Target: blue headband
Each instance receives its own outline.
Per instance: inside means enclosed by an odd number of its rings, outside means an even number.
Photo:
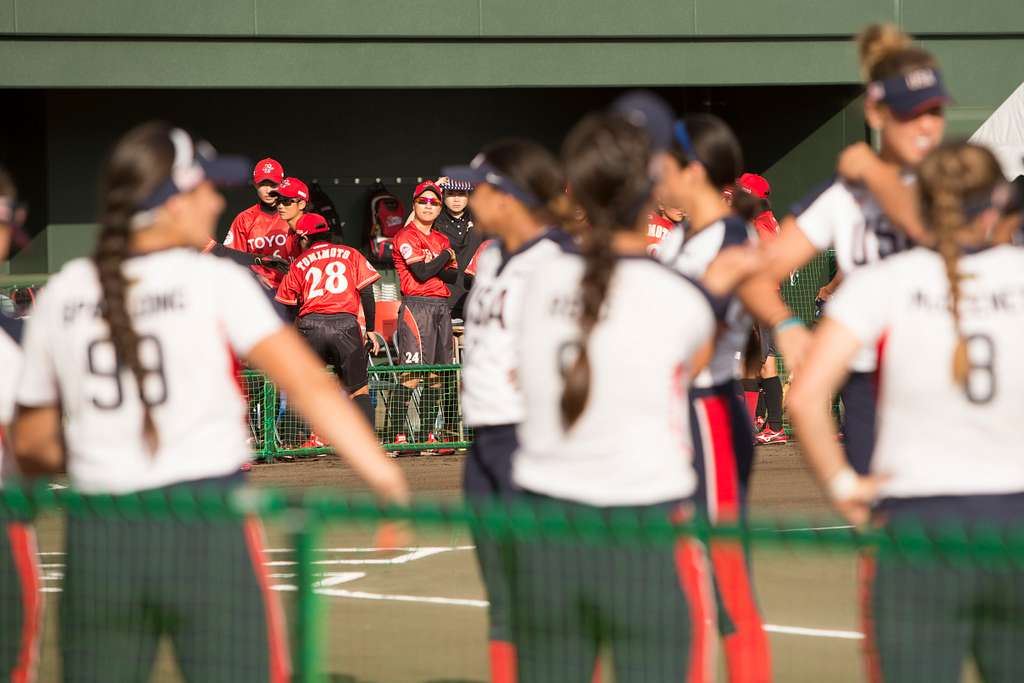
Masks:
[[[899,116],[910,117],[916,116],[933,107],[948,103],[951,99],[945,87],[940,70],[929,68],[921,68],[908,73],[869,83],[867,87],[867,99],[872,102],[881,102],[887,105]]]
[[[544,204],[535,194],[526,189],[519,186],[486,160],[486,158],[481,154],[476,156],[469,166],[444,167],[441,171],[443,175],[454,181],[466,181],[475,186],[486,183],[505,193],[514,197],[531,209],[540,207]]]

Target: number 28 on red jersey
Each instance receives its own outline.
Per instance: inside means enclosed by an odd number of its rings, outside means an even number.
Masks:
[[[380,275],[359,252],[347,247],[322,242],[314,244],[296,259],[279,287],[276,300],[290,306],[300,305],[299,316],[314,313],[328,314],[347,313],[358,316],[360,306],[359,291],[379,279]]]

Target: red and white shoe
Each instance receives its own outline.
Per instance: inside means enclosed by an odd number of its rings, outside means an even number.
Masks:
[[[249,472],[253,469],[252,463],[248,462],[246,462],[241,465],[239,469],[240,472]]]
[[[778,445],[788,443],[788,438],[784,430],[775,431],[768,427],[755,436],[760,445]]]
[[[433,452],[437,455],[449,455],[455,453],[455,449],[437,449]],[[444,442],[438,440],[433,432],[430,432],[427,439],[427,443],[434,444],[439,444]]]
[[[405,455],[414,454],[416,451],[392,450],[388,450],[387,455],[391,457],[396,457],[400,455]],[[408,444],[409,442],[407,435],[403,433],[396,434],[393,444]]]
[[[322,448],[326,445],[319,438],[315,433],[312,433],[306,441],[302,444],[301,449],[311,449]]]

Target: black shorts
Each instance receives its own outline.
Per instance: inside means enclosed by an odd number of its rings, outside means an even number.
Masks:
[[[773,356],[779,354],[775,345],[774,335],[771,328],[763,325],[758,325],[757,328],[760,345],[762,365],[766,362],[769,356]]]
[[[404,364],[442,365],[452,363],[453,355],[453,335],[450,310],[446,299],[423,297],[406,297],[401,304],[398,315],[399,322],[398,337],[399,363]]]
[[[68,515],[66,567],[60,610],[60,641],[65,682],[148,680],[161,636],[169,636],[185,681],[283,682],[290,680],[285,627],[277,593],[273,592],[263,561],[262,532],[258,519],[197,519],[102,516],[77,513]]]
[[[615,680],[654,683],[713,680],[710,639],[715,637],[715,624],[706,559],[699,541],[684,536],[676,543],[630,539],[622,542],[600,543],[554,535],[515,540],[515,571],[513,581],[513,631],[518,654],[519,680],[534,683],[590,682],[601,646],[611,649]],[[599,508],[560,501],[525,493],[527,501],[541,507],[537,514],[584,520],[637,517],[673,513],[670,506],[622,507]]]
[[[876,548],[862,556],[860,569],[862,618],[865,634],[864,652],[869,670],[881,674],[872,680],[946,682],[960,681],[964,660],[973,658],[985,681],[1024,681],[1024,659],[1020,655],[1024,622],[1024,571],[1009,552],[971,555],[953,550],[919,553],[908,546]],[[949,496],[881,500],[874,519],[885,519],[892,533],[912,533],[915,540],[923,534],[933,538],[1019,538],[1024,511],[1024,494]]]
[[[875,373],[852,372],[840,393],[844,411],[843,429],[845,450],[847,459],[852,468],[859,474],[866,475],[870,473],[876,434],[876,419],[877,385]]]
[[[463,490],[467,498],[478,498],[507,497],[516,491],[512,476],[512,457],[518,446],[515,424],[478,427],[474,429],[474,439],[465,462]]]
[[[332,366],[348,392],[352,393],[366,386],[368,382],[368,357],[363,342],[361,329],[355,316],[346,313],[332,314],[321,314],[311,313],[299,318],[296,327],[313,349],[325,363]]]

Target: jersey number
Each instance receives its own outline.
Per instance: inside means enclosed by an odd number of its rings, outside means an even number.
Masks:
[[[976,404],[982,404],[990,402],[996,393],[995,356],[995,348],[993,340],[988,335],[976,334],[966,337],[968,364],[968,373],[965,388],[965,392],[969,401]]]
[[[124,390],[121,380],[122,365],[116,362],[116,355],[112,341],[107,338],[91,342],[87,349],[88,370],[91,375],[108,379],[112,387],[110,394],[104,398],[93,396],[92,401],[94,406],[102,410],[115,410],[123,404]],[[164,370],[164,356],[161,343],[154,335],[143,335],[138,338],[138,354],[144,369],[144,387],[142,400],[151,408],[166,403],[168,397],[166,378]]]
[[[312,266],[307,272],[305,278],[307,283],[311,282],[307,297],[307,300],[322,296],[326,291],[335,294],[343,293],[348,287],[348,282],[345,276],[346,271],[345,264],[339,261],[329,262],[324,271]],[[326,273],[326,278],[323,288],[319,287]]]

